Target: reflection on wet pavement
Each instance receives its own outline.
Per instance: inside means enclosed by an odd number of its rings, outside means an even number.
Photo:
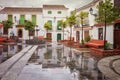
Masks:
[[[23,45],[13,44],[4,44],[3,47],[0,47],[0,63],[1,63],[5,61],[14,55],[25,47],[27,45]]]
[[[63,49],[63,45],[51,44],[51,47],[50,45],[48,46],[44,45],[46,46],[41,46],[39,47],[31,58],[29,62],[29,65],[28,66],[35,63],[35,64],[40,65],[42,65],[42,70],[52,70],[52,73],[50,74],[53,74],[56,69],[57,68],[59,69],[67,67],[68,69],[69,67],[69,71],[71,76],[68,77],[68,79],[67,78],[65,79],[62,78],[62,79],[58,77],[54,79],[51,80],[72,80],[72,79],[69,78],[72,76],[76,78],[76,79],[73,80],[109,80],[97,69],[97,62],[98,60],[92,56],[91,56],[89,51],[80,51],[73,49],[72,48],[72,53],[70,53],[70,48],[65,46],[64,47]],[[43,75],[47,75],[49,74],[45,74]],[[45,79],[41,79],[39,80],[43,80]],[[44,80],[48,80],[50,79],[46,79]],[[41,74],[43,74],[42,71]],[[61,75],[64,76],[64,75],[65,74]],[[23,72],[24,74],[24,69]],[[65,72],[67,73],[66,70]],[[29,79],[32,80],[34,79]],[[60,71],[62,71],[61,69]],[[51,75],[53,76],[55,75],[53,75]],[[77,79],[76,77],[77,75]],[[24,80],[26,80],[25,78]]]

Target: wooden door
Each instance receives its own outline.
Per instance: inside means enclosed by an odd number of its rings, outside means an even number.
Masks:
[[[98,28],[98,38],[99,40],[103,40],[103,28]]]
[[[80,40],[80,32],[78,31],[76,31],[76,41],[79,42]]]
[[[120,23],[116,23],[118,24],[115,24],[114,35],[114,48],[117,49],[115,48],[120,49]]]
[[[61,33],[57,34],[57,41],[61,40],[61,34],[59,34]]]
[[[47,33],[47,39],[50,40],[52,39],[52,34],[51,33]]]
[[[85,38],[89,36],[89,31],[84,31],[84,41],[85,39]]]

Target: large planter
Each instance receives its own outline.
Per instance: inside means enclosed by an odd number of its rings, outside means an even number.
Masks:
[[[120,50],[118,49],[114,49],[106,50],[95,48],[91,48],[90,50],[91,54],[97,57],[103,57],[116,55],[120,54]]]

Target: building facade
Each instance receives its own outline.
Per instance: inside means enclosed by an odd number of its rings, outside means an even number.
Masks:
[[[92,2],[80,8],[76,9],[76,13],[79,14],[82,10],[83,12],[87,12],[89,13],[88,16],[88,20],[87,25],[84,26],[83,24],[83,37],[85,41],[85,37],[87,37],[89,35],[91,39],[97,39],[104,40],[104,34],[103,36],[104,32],[105,28],[104,30],[104,24],[98,23],[95,21],[95,17],[98,15],[96,15],[98,10],[97,9],[97,5],[103,1],[104,0],[93,0]],[[120,48],[120,42],[119,42],[120,40],[116,39],[116,35],[115,37],[116,32],[115,29],[116,29],[115,25],[118,24],[118,26],[120,26],[119,24],[120,22],[118,21],[112,24],[108,25],[107,24],[106,35],[106,40],[112,44],[115,45]],[[77,34],[73,35],[76,37],[76,40],[81,41],[81,35],[82,31],[81,27],[76,27],[75,29],[74,27],[74,32]],[[112,3],[114,3],[114,6],[118,6],[120,5],[120,1],[118,0],[112,0]],[[90,9],[91,7],[93,10],[93,14],[90,14]],[[117,28],[117,33],[119,33],[118,35],[120,38],[120,34],[119,36],[120,33]],[[81,34],[78,34],[79,33]]]
[[[62,38],[63,34],[62,27],[61,28],[60,20],[65,20],[66,18],[67,15],[68,17],[68,8],[67,8],[63,5],[43,5],[43,20],[44,18],[43,23],[48,22],[51,24],[52,27],[49,31],[48,29],[48,34],[47,32],[45,36],[50,39],[53,41],[51,42],[57,41],[62,39],[63,37]]]
[[[68,8],[67,8],[63,5],[43,5],[43,7],[41,8],[35,8],[31,7],[33,8],[28,7],[30,8],[24,7],[7,7],[3,8],[0,12],[0,22],[7,20],[9,20],[13,22],[13,27],[8,30],[4,29],[4,27],[1,28],[1,31],[3,35],[7,35],[7,33],[10,37],[12,32],[13,34],[14,32],[14,36],[16,36],[20,38],[21,39],[29,39],[29,35],[27,30],[24,29],[24,25],[23,25],[25,22],[25,20],[29,20],[33,22],[36,25],[34,31],[32,31],[30,35],[31,37],[32,38],[36,36],[44,36],[44,38],[49,37],[53,41],[57,41],[62,39],[62,29],[60,23],[59,25],[59,20],[61,20],[65,19],[68,14]],[[51,30],[47,31],[49,32],[47,34],[46,31],[44,27],[44,23],[46,22],[49,22],[52,26]]]

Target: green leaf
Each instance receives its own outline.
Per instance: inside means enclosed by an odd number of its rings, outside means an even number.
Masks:
[[[95,22],[104,23],[105,21],[106,19],[106,23],[110,23],[114,21],[115,20],[120,17],[118,10],[113,4],[112,2],[111,4],[111,0],[105,0],[105,2],[101,2],[98,6],[97,4],[98,11],[98,15],[95,20],[97,21]]]

